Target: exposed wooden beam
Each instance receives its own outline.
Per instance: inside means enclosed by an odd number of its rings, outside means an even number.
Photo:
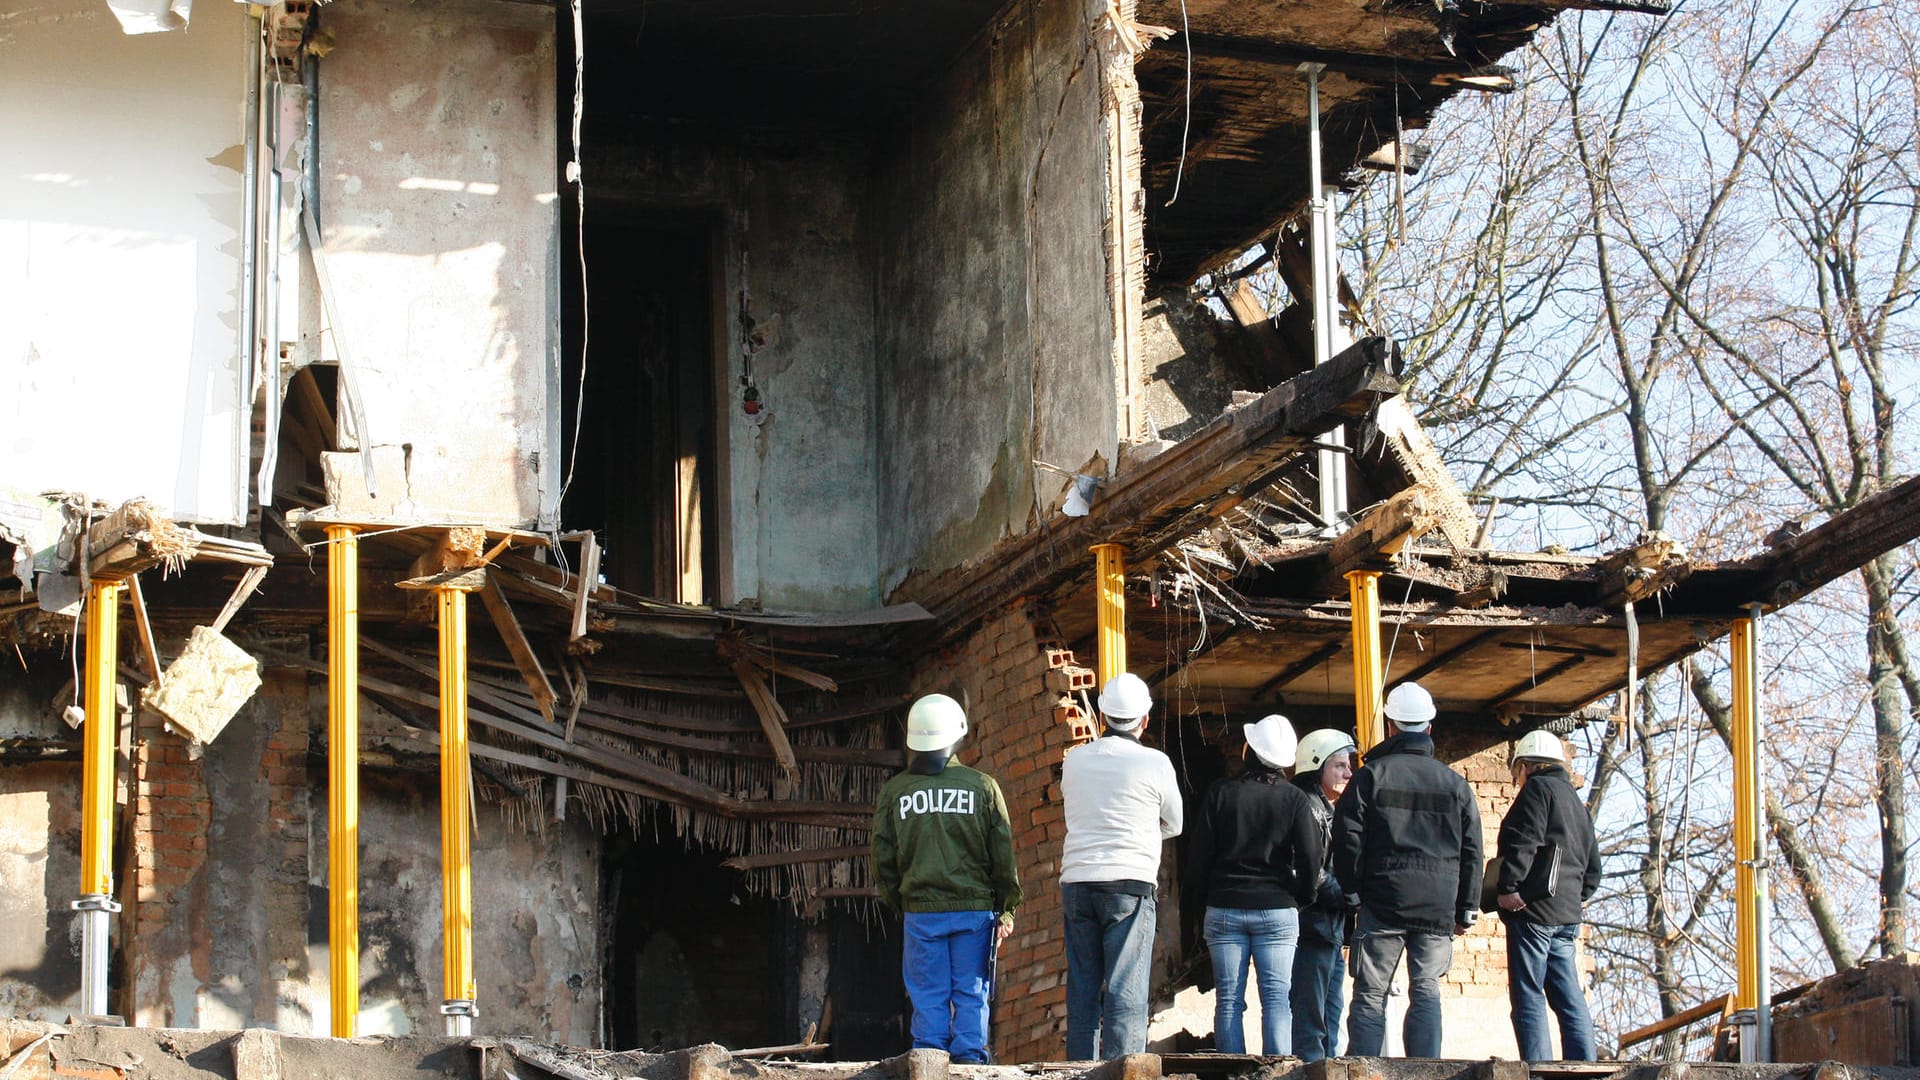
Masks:
[[[1792,538],[1760,560],[1766,567],[1756,590],[1744,599],[1777,608],[1799,599],[1846,573],[1852,572],[1878,556],[1920,538],[1920,476],[1915,476],[1833,516],[1827,521]]]
[[[1402,56],[1347,52],[1255,38],[1198,32],[1185,37],[1196,58],[1214,58],[1240,61],[1287,69],[1290,75],[1303,63],[1325,64],[1328,71],[1364,82],[1418,86],[1450,86],[1505,93],[1515,89],[1514,68],[1464,59],[1451,61]]]
[[[549,724],[556,722],[555,707],[557,695],[543,666],[535,653],[496,578],[489,573],[480,592],[481,598],[512,659],[527,685],[536,708]]]
[[[758,670],[744,659],[736,659],[731,664],[758,718],[777,762],[788,778],[797,778],[798,768],[793,749],[785,731],[787,720],[784,710]]]
[[[1297,678],[1323,665],[1348,647],[1348,641],[1343,638],[1337,638],[1322,645],[1300,659],[1295,661],[1255,689],[1251,696],[1254,701],[1263,700]]]
[[[1119,543],[1125,550],[1125,565],[1137,566],[1179,540],[1203,529],[1273,481],[1296,456],[1310,448],[1319,435],[1369,411],[1381,398],[1398,392],[1396,348],[1384,338],[1369,337],[1316,368],[1219,417],[1188,439],[1110,484],[1086,517],[1060,516],[1002,544],[971,566],[908,581],[897,598],[917,601],[936,616],[941,640],[957,637],[1006,604],[1024,596],[1052,595],[1085,582],[1094,564],[1084,553],[1095,543]]]
[[[1424,485],[1415,485],[1398,492],[1386,500],[1366,510],[1351,528],[1337,537],[1328,553],[1329,569],[1322,578],[1320,591],[1337,595],[1348,572],[1364,568],[1378,568],[1415,538],[1435,526],[1437,519],[1431,508],[1433,501]]]
[[[1542,671],[1528,673],[1527,677],[1503,694],[1486,702],[1483,708],[1489,712],[1497,712],[1503,706],[1525,696],[1541,685],[1549,682],[1560,675],[1583,663],[1589,658],[1585,655],[1574,655]]]
[[[1597,578],[1595,606],[1613,607],[1646,599],[1688,576],[1693,568],[1684,545],[1663,533],[1644,537],[1631,547],[1609,554],[1593,567]]]
[[[1389,672],[1389,680],[1395,683],[1417,680],[1468,653],[1474,651],[1503,634],[1506,630],[1496,630],[1491,632],[1472,634],[1463,641],[1427,659],[1411,670],[1396,678]]]

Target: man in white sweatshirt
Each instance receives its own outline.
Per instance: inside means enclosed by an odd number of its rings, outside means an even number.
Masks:
[[[1106,683],[1098,702],[1106,730],[1094,742],[1071,750],[1064,759],[1062,784],[1066,827],[1061,873],[1067,959],[1067,1056],[1069,1060],[1109,1059],[1145,1051],[1157,899],[1157,881],[1163,841],[1181,833],[1183,812],[1174,772],[1167,755],[1138,741],[1147,726],[1151,695],[1142,679],[1124,672]]]

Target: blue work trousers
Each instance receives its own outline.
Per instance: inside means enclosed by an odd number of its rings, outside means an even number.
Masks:
[[[1292,1052],[1305,1063],[1337,1056],[1344,1005],[1346,968],[1341,944],[1307,933],[1302,933],[1295,955],[1291,991],[1292,1029]]]
[[[903,976],[913,1009],[911,1029],[913,1047],[946,1050],[954,1062],[985,1063],[989,1060],[987,1037],[991,1006],[991,968],[998,917],[990,910],[904,914]]]
[[[1253,966],[1261,1005],[1263,1055],[1290,1055],[1292,1021],[1289,995],[1299,924],[1296,908],[1245,909],[1208,906],[1203,927],[1214,970],[1216,1003],[1214,1030],[1215,1049],[1222,1053],[1245,1054],[1244,1018],[1248,969]]]
[[[1594,1030],[1575,957],[1580,924],[1547,925],[1508,919],[1505,923],[1512,1022],[1522,1058],[1528,1061],[1553,1060],[1553,1050],[1545,1012],[1549,1005],[1558,1018],[1561,1040],[1561,1060],[1586,1061],[1595,1060]]]
[[[1359,914],[1351,959],[1354,987],[1348,1027],[1348,1054],[1356,1056],[1379,1056],[1385,1040],[1386,1006],[1390,983],[1404,953],[1408,968],[1408,1005],[1403,1028],[1404,1052],[1408,1058],[1439,1058],[1442,1046],[1442,1014],[1438,983],[1451,966],[1452,944],[1451,934],[1423,932],[1384,925],[1363,906]]]
[[[1068,968],[1067,993],[1068,1018],[1066,1048],[1068,1060],[1114,1059],[1129,1053],[1144,1052],[1147,1039],[1149,995],[1157,906],[1155,895],[1139,896],[1096,888],[1085,883],[1065,883],[1062,888]]]

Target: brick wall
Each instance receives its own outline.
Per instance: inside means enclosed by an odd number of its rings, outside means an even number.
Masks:
[[[997,779],[1008,802],[1021,881],[1026,893],[1012,937],[1001,947],[994,1013],[995,1054],[1000,1061],[1022,1062],[1058,1059],[1064,1052],[1065,1000],[1065,958],[1057,870],[1065,826],[1059,779],[1063,752],[1074,739],[1089,732],[1078,709],[1063,705],[1063,692],[1070,684],[1089,683],[1092,675],[1074,663],[1071,654],[1037,632],[1030,610],[1022,606],[986,623],[962,644],[922,665],[916,683],[917,692],[960,692],[968,703],[971,734],[959,757]]]
[[[150,712],[139,715],[133,752],[134,801],[130,832],[131,889],[121,889],[127,906],[121,925],[132,929],[123,946],[127,969],[122,1007],[129,1020],[144,1026],[211,1027],[273,1026],[285,1030],[308,1030],[310,1013],[305,990],[308,834],[308,696],[304,673],[268,671],[264,685],[216,741],[196,758],[185,739]]]

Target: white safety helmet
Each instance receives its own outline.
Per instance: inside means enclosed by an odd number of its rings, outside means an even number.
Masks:
[[[1334,756],[1344,751],[1353,751],[1358,749],[1354,739],[1345,733],[1335,729],[1321,729],[1310,733],[1299,740],[1297,751],[1297,768],[1302,774],[1319,770]]]
[[[1567,760],[1564,745],[1558,736],[1546,730],[1535,730],[1524,735],[1515,745],[1511,759],[1516,762],[1549,762],[1565,765]]]
[[[1144,681],[1134,674],[1124,672],[1109,680],[1098,697],[1098,709],[1105,717],[1109,726],[1122,730],[1130,730],[1138,726],[1151,708],[1150,692]]]
[[[931,752],[945,750],[957,743],[969,730],[963,706],[947,695],[935,693],[920,697],[910,708],[907,724],[907,745],[910,750],[918,752]]]
[[[1290,721],[1284,715],[1272,714],[1255,723],[1243,725],[1243,733],[1249,747],[1262,762],[1274,769],[1283,769],[1294,766],[1298,741]]]
[[[1384,714],[1403,730],[1425,730],[1436,715],[1436,709],[1431,695],[1417,683],[1407,682],[1394,687],[1385,700]]]

